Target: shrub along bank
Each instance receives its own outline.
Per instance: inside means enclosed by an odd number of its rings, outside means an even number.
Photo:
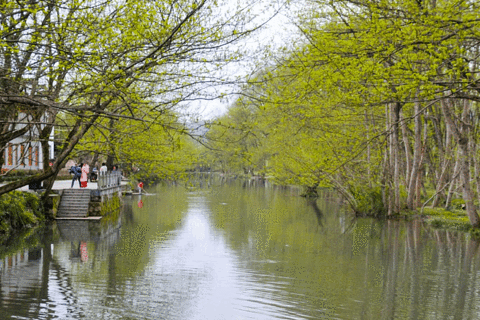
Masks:
[[[0,196],[0,242],[8,238],[12,233],[23,229],[30,228],[45,220],[42,203],[41,205],[39,194],[29,192],[13,191]]]

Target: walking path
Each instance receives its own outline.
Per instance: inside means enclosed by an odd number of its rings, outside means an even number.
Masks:
[[[55,180],[54,184],[52,189],[55,190],[70,189],[71,187],[71,180]],[[86,188],[81,188],[84,189],[97,189],[97,182],[91,182],[89,181]],[[29,191],[29,189],[28,185],[26,185],[16,190]],[[76,181],[75,181],[73,189],[80,189],[78,180]],[[125,185],[129,182],[125,181],[121,181],[121,185]],[[7,183],[5,183],[1,183],[0,185],[3,185]]]
[[[59,190],[71,188],[71,180],[56,180],[52,188],[54,190]],[[86,188],[81,188],[84,189],[97,189],[97,182],[88,182]],[[74,189],[80,189],[80,188],[78,180],[74,182]],[[29,190],[28,184],[19,189],[25,191]]]

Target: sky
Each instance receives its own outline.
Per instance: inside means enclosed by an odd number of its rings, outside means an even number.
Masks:
[[[252,52],[257,52],[262,50],[265,46],[269,46],[271,51],[283,46],[288,46],[295,41],[295,28],[287,16],[289,12],[284,6],[281,11],[276,15],[260,30],[250,37],[245,39],[239,44],[241,47],[248,48]],[[192,114],[201,119],[212,119],[226,113],[228,108],[235,99],[235,96],[229,96],[225,99],[220,100],[198,101],[189,104],[187,113]],[[246,76],[252,72],[253,64],[258,63],[262,57],[257,54],[252,54],[247,60],[232,64],[224,71],[230,75]],[[262,20],[267,20],[269,16],[265,14]],[[231,88],[225,88],[225,91],[231,91]]]

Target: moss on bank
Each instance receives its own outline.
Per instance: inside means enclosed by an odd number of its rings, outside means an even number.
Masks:
[[[105,217],[111,213],[115,212],[119,212],[121,205],[121,200],[118,194],[113,194],[110,198],[106,199],[102,205],[100,213],[100,215]]]
[[[368,216],[380,218],[407,219],[409,220],[420,219],[424,221],[431,227],[435,229],[440,229],[470,233],[474,237],[480,239],[480,229],[473,229],[465,210],[465,203],[463,199],[454,199],[448,208],[443,208],[439,207],[433,208],[427,207],[413,211],[407,210],[405,205],[406,193],[402,188],[400,191],[402,202],[403,211],[399,214],[392,216],[386,216],[387,213],[382,198],[382,190],[378,187],[374,188],[359,188],[352,191],[352,195],[355,197],[357,207],[354,209],[357,216]]]
[[[442,208],[425,208],[422,215],[430,226],[434,228],[441,229],[454,230],[468,232],[473,231],[469,220],[467,215],[465,211],[460,209],[453,209],[449,210]]]
[[[30,228],[45,220],[43,209],[40,201],[40,197],[35,193],[17,191],[13,191],[0,196],[0,241],[9,237],[12,233],[23,229]]]

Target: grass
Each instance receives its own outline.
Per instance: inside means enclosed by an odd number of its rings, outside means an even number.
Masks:
[[[459,209],[452,209],[448,210],[443,208],[424,208],[423,215],[425,218],[427,223],[434,228],[440,229],[455,230],[459,231],[468,232],[473,231],[468,217],[465,210]]]

